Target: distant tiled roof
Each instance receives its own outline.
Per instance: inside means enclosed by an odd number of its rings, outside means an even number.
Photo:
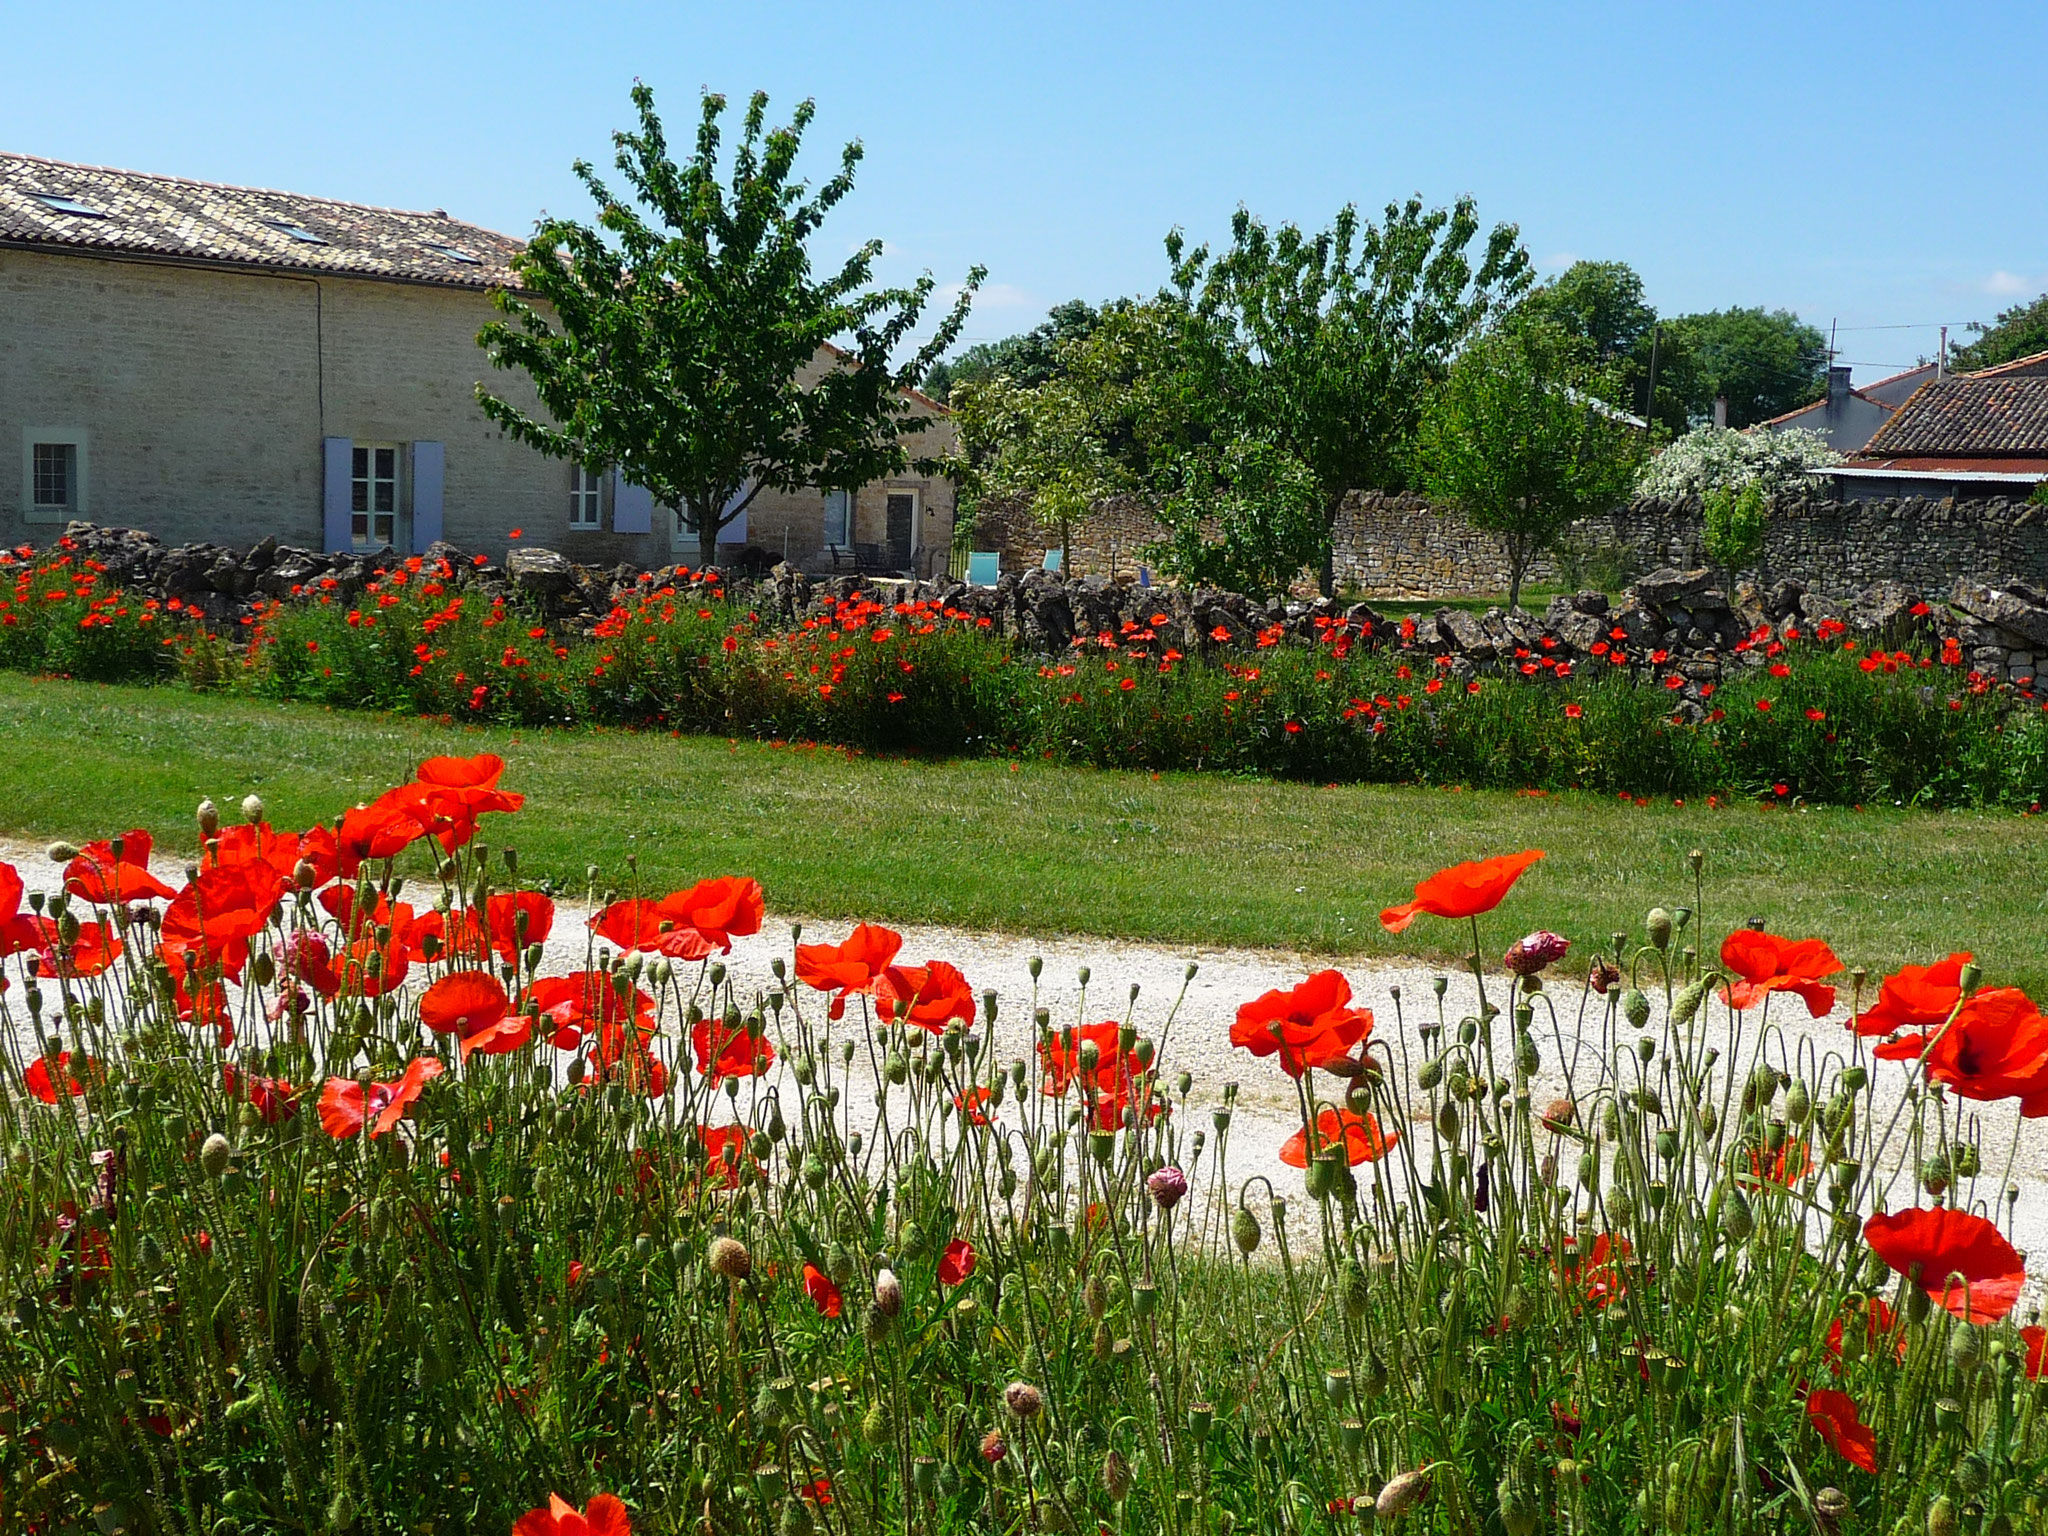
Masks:
[[[2020,375],[2029,376],[2048,376],[2048,350],[2011,360],[2006,363],[1977,371],[1971,376],[1979,378],[1987,378]]]
[[[2048,455],[2048,377],[2011,376],[1951,376],[1930,381],[1913,394],[1882,426],[1860,456],[1864,459],[1932,455],[1986,457]]]
[[[511,260],[524,243],[434,211],[412,213],[275,191],[221,186],[204,182],[0,153],[0,244],[347,276],[481,289],[512,284]]]

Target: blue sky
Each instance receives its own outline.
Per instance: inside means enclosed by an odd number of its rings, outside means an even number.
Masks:
[[[978,261],[991,273],[968,335],[985,339],[1026,327],[1052,302],[1156,288],[1169,227],[1215,239],[1241,202],[1266,219],[1321,224],[1346,200],[1372,208],[1417,191],[1434,204],[1470,192],[1487,220],[1514,220],[1543,270],[1582,256],[1629,260],[1662,313],[1746,303],[1789,307],[1822,327],[1840,322],[1840,353],[1867,380],[1933,350],[1936,334],[2048,288],[2048,139],[2036,122],[2048,6],[2029,4],[1496,4],[1098,5],[486,4],[94,5],[28,7],[14,0],[6,22],[14,68],[0,97],[0,149],[451,213],[519,235],[542,209],[582,216],[588,207],[568,168],[578,155],[605,163],[636,75],[653,85],[676,138],[686,137],[700,87],[819,102],[805,163],[822,178],[849,137],[866,145],[858,190],[826,228],[821,258],[872,235],[889,242],[883,276],[957,278]]]

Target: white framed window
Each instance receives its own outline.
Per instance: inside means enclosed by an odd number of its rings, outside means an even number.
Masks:
[[[351,542],[355,549],[370,551],[397,546],[400,450],[397,444],[355,443],[352,447],[351,484]]]
[[[601,528],[601,497],[602,473],[579,463],[571,463],[571,477],[569,527],[573,530],[593,531]]]
[[[88,454],[87,434],[81,429],[30,426],[22,432],[22,503],[25,523],[58,524],[87,515]]]
[[[850,545],[853,528],[853,498],[851,492],[844,490],[826,490],[824,494],[823,527],[823,542],[825,546],[842,548]]]

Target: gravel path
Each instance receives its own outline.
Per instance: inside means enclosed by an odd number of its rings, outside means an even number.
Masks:
[[[1287,986],[1334,962],[1349,977],[1357,1002],[1375,1011],[1375,1040],[1400,1040],[1413,1063],[1425,1055],[1416,1027],[1436,1018],[1435,968],[1313,956],[1282,950],[1167,948],[1080,935],[1035,939],[939,927],[902,927],[906,963],[945,959],[959,967],[977,990],[994,987],[1000,995],[997,1053],[1005,1059],[1023,1052],[1032,993],[1031,957],[1043,960],[1037,998],[1057,1021],[1078,1021],[1083,1004],[1082,968],[1093,971],[1085,993],[1087,1019],[1121,1018],[1131,1009],[1142,1032],[1157,1039],[1170,1011],[1174,1016],[1160,1057],[1168,1080],[1184,1068],[1196,1079],[1189,1102],[1204,1127],[1227,1082],[1239,1084],[1229,1163],[1236,1178],[1271,1169],[1282,1192],[1298,1190],[1299,1175],[1278,1165],[1278,1148],[1301,1124],[1291,1086],[1277,1068],[1230,1047],[1227,1034],[1238,1005],[1270,988]],[[2009,1150],[2013,1152],[2012,1181],[2023,1191],[2011,1223],[2012,1240],[2024,1251],[2048,1253],[2048,1121],[2019,1122],[2010,1105],[1980,1106],[1984,1169],[1976,1190],[1981,1200],[1996,1201]],[[1772,1007],[1769,1023],[1783,1034],[1785,1058],[1813,1061],[1849,1046],[1842,1013],[1811,1021],[1798,1001],[1786,997]],[[790,918],[773,914],[760,935],[737,941],[726,962],[742,994],[772,987],[771,960],[790,954]],[[557,973],[581,967],[586,954],[585,909],[560,904],[543,968]],[[30,890],[57,888],[60,873],[41,847],[0,840],[0,859],[15,864]],[[1583,1052],[1580,1081],[1590,1081],[1599,1041],[1577,1042],[1572,1032],[1581,988],[1557,988],[1563,1053]],[[1557,1042],[1540,1023],[1536,1034],[1544,1061],[1533,1088],[1539,1102],[1564,1090]],[[1451,1025],[1476,1010],[1476,989],[1469,974],[1449,979],[1443,1010]],[[852,926],[846,921],[803,919],[806,941],[837,940]],[[1875,1062],[1879,1089],[1905,1080],[1901,1067]],[[158,859],[156,872],[174,885],[183,881],[178,861]],[[1888,1119],[1895,1092],[1879,1097],[1879,1113]],[[1705,1011],[1724,1029],[1726,1013],[1717,1006]],[[1909,1203],[1903,1184],[1892,1197],[1893,1206]],[[1397,1029],[1396,989],[1406,1030]],[[1199,967],[1193,981],[1185,980],[1190,961]]]

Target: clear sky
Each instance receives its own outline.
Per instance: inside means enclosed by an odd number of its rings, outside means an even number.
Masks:
[[[636,75],[652,84],[676,139],[686,141],[701,86],[738,98],[765,88],[777,114],[808,94],[819,104],[804,163],[822,179],[848,137],[866,145],[858,190],[826,227],[821,259],[872,235],[889,243],[883,277],[957,279],[977,261],[991,272],[970,339],[1022,330],[1055,301],[1152,290],[1164,276],[1161,236],[1178,224],[1195,239],[1220,237],[1240,202],[1264,218],[1322,225],[1347,200],[1373,209],[1417,191],[1434,204],[1470,192],[1485,220],[1514,220],[1543,271],[1582,257],[1630,261],[1663,314],[1745,303],[1787,307],[1839,335],[1840,354],[1864,381],[1934,351],[1936,325],[1980,319],[2048,287],[2048,138],[2039,119],[2048,9],[2040,0],[1833,4],[1475,3],[901,5],[494,3],[29,4],[0,0],[11,70],[0,96],[0,149],[450,213],[517,235],[542,211],[588,214],[569,166],[579,156],[606,163]]]

